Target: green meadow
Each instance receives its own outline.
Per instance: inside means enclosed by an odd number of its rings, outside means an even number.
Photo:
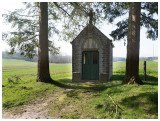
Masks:
[[[12,109],[17,108],[21,108],[25,105],[32,103],[37,100],[50,95],[54,96],[56,98],[52,98],[46,107],[49,111],[48,115],[55,118],[70,119],[134,119],[158,119],[158,62],[151,61],[147,61],[147,76],[146,81],[144,81],[143,72],[143,62],[140,62],[140,68],[139,72],[140,76],[144,83],[144,85],[135,85],[122,84],[122,80],[124,79],[125,71],[125,62],[113,62],[113,75],[111,79],[108,83],[72,83],[72,68],[71,64],[50,64],[50,73],[54,83],[48,83],[36,82],[37,67],[37,63],[33,62],[29,62],[21,60],[7,59],[2,59],[2,105],[3,111]]]

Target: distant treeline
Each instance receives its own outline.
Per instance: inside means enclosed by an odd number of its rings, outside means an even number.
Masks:
[[[139,60],[142,61],[147,61],[158,60],[158,57],[140,57]],[[113,57],[113,62],[122,61],[126,61],[126,58],[120,57]]]
[[[50,63],[72,63],[72,56],[67,55],[63,55],[60,54],[56,55],[51,55],[49,59]]]
[[[50,55],[49,60],[50,63],[72,63],[72,56],[60,54],[56,55]],[[28,61],[37,62],[38,58],[39,57],[35,57],[32,59],[30,59],[26,57],[20,55],[20,53],[16,53],[12,55],[11,55],[6,52],[2,52],[2,58],[9,59],[16,59]],[[147,61],[158,60],[158,57],[153,57],[155,58],[151,57],[140,57],[140,61]],[[120,57],[113,57],[113,62],[122,61],[126,61],[126,58]]]
[[[2,58],[9,59],[16,59],[21,60],[30,61],[34,62],[38,60],[37,57],[35,57],[32,59],[30,59],[26,57],[20,55],[20,53],[8,54],[8,52],[2,52]]]
[[[122,57],[113,57],[113,62],[122,61],[126,61],[126,59]]]
[[[50,63],[72,63],[72,56],[65,55],[59,54],[57,55],[50,55],[49,60]],[[33,62],[37,62],[38,61],[38,57],[36,56],[32,59],[30,59],[26,57],[20,55],[20,53],[14,53],[13,55],[9,54],[6,52],[2,52],[2,58],[9,59],[15,59],[29,61]]]
[[[158,60],[158,57],[140,57],[140,61],[147,61]]]

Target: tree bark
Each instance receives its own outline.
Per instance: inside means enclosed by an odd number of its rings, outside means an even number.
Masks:
[[[52,81],[51,77],[50,79],[49,64],[48,47],[48,3],[46,2],[40,2],[39,5],[39,39],[38,56],[38,69],[37,80],[35,81],[40,82],[47,82],[47,83]]]
[[[140,19],[141,7],[141,3],[139,2],[134,2],[130,3],[129,20],[128,24],[128,28],[127,45],[127,53],[126,66],[126,70],[125,81],[124,79],[123,83],[135,84],[133,83],[143,84],[139,77],[139,56],[140,40]]]

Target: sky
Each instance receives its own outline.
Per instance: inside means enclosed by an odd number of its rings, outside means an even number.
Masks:
[[[145,29],[143,28],[141,29],[140,44],[140,57],[153,57],[158,56],[158,38],[156,41],[152,41],[152,40],[146,38],[146,36]],[[113,56],[116,57],[126,57],[126,46],[124,46],[124,41],[122,40],[120,41],[113,41],[113,43],[115,47],[113,49]],[[55,45],[61,48],[60,51],[64,54],[68,55],[72,55],[72,46],[69,42],[61,41],[55,41]],[[110,39],[113,40],[111,36],[108,34],[112,33],[110,32],[115,29],[115,25],[114,24],[102,23],[99,29],[99,27],[96,27]],[[3,2],[3,5],[1,7],[1,13],[6,13],[6,10],[12,11],[17,8],[21,8],[21,2],[12,2],[12,0],[10,4],[6,3],[8,2]],[[10,25],[2,24],[2,32],[9,31],[11,31]],[[2,40],[1,49],[3,51],[10,49],[9,48],[9,46],[3,41]]]

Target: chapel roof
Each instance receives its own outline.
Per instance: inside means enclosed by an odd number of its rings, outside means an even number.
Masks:
[[[102,39],[103,37],[105,41],[108,42],[112,43],[112,40],[111,40],[101,32],[98,28],[93,25],[94,24],[89,23],[78,35],[74,40],[73,38],[73,42],[72,40],[71,44],[74,42],[80,40],[78,39],[82,39],[80,38],[86,36],[87,33],[90,33],[92,35],[96,34],[99,38],[100,35]]]

